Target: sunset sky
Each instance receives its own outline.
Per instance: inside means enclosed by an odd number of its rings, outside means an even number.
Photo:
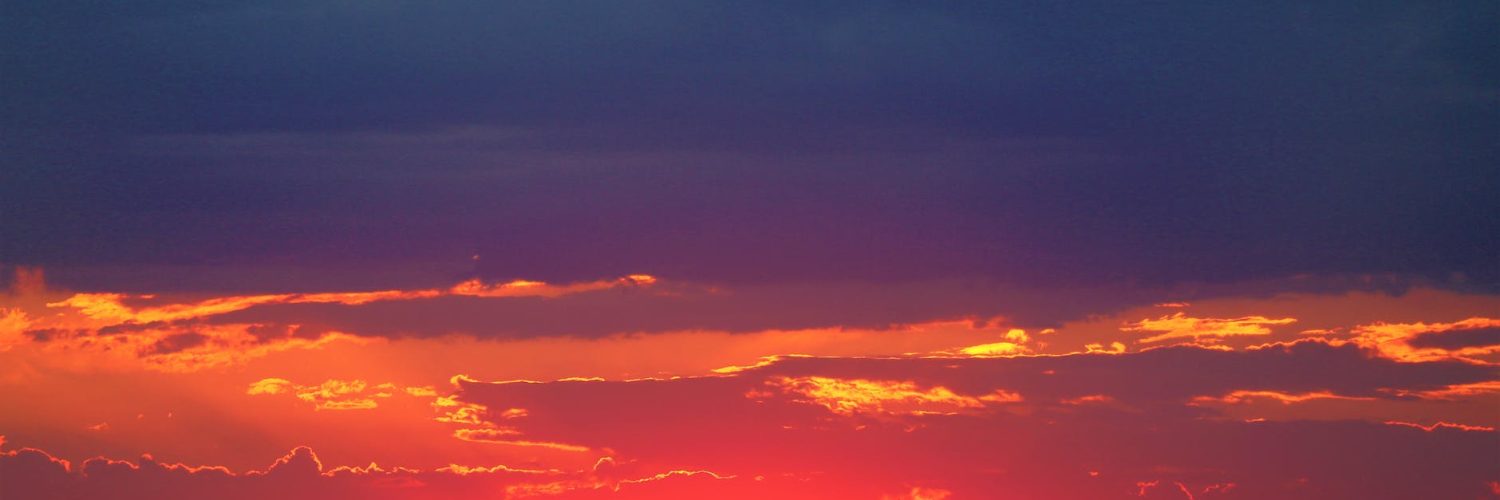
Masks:
[[[0,1],[0,499],[653,499],[1500,499],[1500,2],[1294,2],[478,1]]]

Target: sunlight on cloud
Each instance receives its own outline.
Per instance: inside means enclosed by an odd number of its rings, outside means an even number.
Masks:
[[[1249,316],[1229,319],[1192,317],[1183,312],[1152,319],[1146,319],[1120,327],[1121,331],[1157,333],[1137,340],[1141,343],[1153,343],[1177,339],[1186,339],[1203,342],[1214,342],[1224,337],[1243,336],[1262,336],[1271,334],[1271,326],[1285,325],[1296,322],[1296,318],[1269,318],[1262,316]]]

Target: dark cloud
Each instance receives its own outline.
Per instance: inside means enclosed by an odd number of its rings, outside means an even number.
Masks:
[[[1250,297],[1297,293],[1320,294],[1358,290],[1399,295],[1418,282],[1394,279],[1336,279],[1273,280],[1264,282],[1164,287],[1124,287],[1018,286],[997,284],[985,279],[872,284],[856,282],[778,284],[725,287],[693,283],[660,282],[648,287],[613,288],[553,297],[493,297],[447,296],[351,304],[327,303],[264,304],[208,317],[202,321],[219,324],[304,325],[297,333],[305,337],[332,330],[368,336],[428,337],[462,333],[490,340],[558,336],[594,338],[615,334],[646,333],[699,330],[740,333],[823,328],[879,329],[939,321],[968,320],[999,323],[1024,328],[1052,328],[1067,322],[1120,312],[1132,307],[1174,300],[1208,300],[1225,297]]]
[[[510,488],[520,488],[515,496],[545,494],[550,498],[701,498],[706,495],[718,498],[764,498],[767,493],[789,498],[822,497],[838,493],[832,486],[774,477],[764,482],[745,477],[711,481],[701,475],[673,476],[637,484],[623,483],[616,479],[605,481],[618,472],[598,470],[570,474],[554,471],[530,471],[499,468],[463,475],[440,471],[421,472],[412,470],[335,471],[323,467],[310,449],[298,448],[263,471],[237,473],[217,468],[195,468],[178,464],[164,464],[146,456],[134,462],[95,458],[76,465],[54,458],[42,450],[26,449],[0,452],[0,494],[31,499],[73,499],[96,498],[143,499],[239,498],[250,499],[273,497],[292,499],[342,498],[348,497],[394,499],[478,498],[510,493]],[[651,478],[649,474],[630,479]],[[566,491],[577,487],[583,491]]]
[[[202,345],[210,338],[198,333],[190,332],[188,333],[174,334],[163,338],[153,344],[142,353],[144,354],[157,355],[174,353]]]
[[[1435,332],[1419,334],[1406,341],[1411,346],[1417,348],[1436,348],[1454,350],[1470,347],[1482,347],[1500,345],[1500,328],[1478,328],[1474,329],[1462,329],[1443,332]]]
[[[0,451],[0,495],[28,498],[469,498],[553,491],[563,498],[808,498],[892,496],[917,491],[950,491],[955,498],[986,497],[998,491],[1029,498],[1178,498],[1183,488],[1199,499],[1314,498],[1478,498],[1490,492],[1500,434],[1476,427],[1434,426],[1430,430],[1381,422],[1379,413],[1364,414],[1366,420],[1245,422],[1190,403],[1195,398],[1248,389],[1294,393],[1321,391],[1393,401],[1401,393],[1497,379],[1496,367],[1457,362],[1396,362],[1350,347],[1305,342],[1238,352],[1180,346],[1130,354],[978,359],[932,358],[789,358],[729,375],[633,381],[480,382],[459,378],[458,402],[486,405],[479,424],[507,438],[581,445],[608,458],[585,470],[537,471],[497,468],[465,474],[386,468],[337,469],[300,447],[261,470],[247,472],[164,463],[147,457],[129,463],[96,458],[74,466],[34,449]],[[816,391],[817,380],[867,381]],[[928,407],[897,400],[913,393],[935,399]],[[1109,396],[1107,403],[1069,403],[1083,395]],[[904,391],[882,407],[883,390]],[[993,400],[978,400],[999,390],[1011,395]]]
[[[1079,3],[910,5],[880,2],[706,3],[553,2],[545,4],[247,3],[48,6],[10,1],[0,19],[0,122],[0,233],[0,262],[46,265],[65,284],[90,288],[151,280],[151,272],[122,276],[118,268],[178,268],[162,285],[199,289],[271,280],[306,288],[310,281],[369,284],[398,268],[563,280],[644,272],[699,281],[889,280],[965,276],[1029,283],[1161,283],[1240,280],[1302,274],[1386,272],[1423,275],[1455,285],[1491,287],[1500,279],[1495,132],[1499,130],[1493,5],[1372,3],[1358,5],[1150,6]],[[199,280],[203,272],[225,273],[229,280]]]
[[[579,471],[535,470],[480,467],[464,471],[442,470],[422,471],[400,468],[324,466],[312,449],[300,446],[262,470],[236,472],[221,468],[162,463],[146,455],[133,462],[98,457],[76,465],[54,458],[44,451],[30,448],[0,452],[0,493],[10,497],[43,500],[110,498],[115,499],[186,499],[209,498],[242,499],[284,498],[291,500],[338,498],[359,498],[396,500],[506,497],[646,499],[675,498],[762,498],[771,495],[793,498],[833,494],[825,485],[812,488],[803,482],[776,478],[757,480],[746,477],[719,477],[695,471],[646,472],[635,466],[603,467]]]
[[[776,475],[813,472],[811,484],[836,484],[871,497],[914,483],[951,490],[960,498],[999,490],[1030,498],[1115,498],[1137,493],[1136,482],[1181,482],[1202,498],[1342,498],[1465,497],[1482,495],[1494,479],[1492,452],[1497,436],[1493,431],[1421,430],[1376,422],[1250,422],[1217,417],[1210,409],[1185,406],[1196,395],[1215,396],[1237,390],[1319,391],[1387,398],[1381,390],[1495,379],[1494,368],[1455,363],[1402,363],[1376,358],[1349,347],[1299,344],[1282,349],[1230,352],[1193,348],[1170,348],[1135,354],[969,360],[790,358],[731,376],[619,382],[461,383],[461,400],[489,406],[496,424],[521,432],[520,437],[600,447],[647,463],[696,465],[727,473]],[[878,390],[844,386],[820,394],[783,392],[783,378],[906,382],[900,390],[951,389],[949,396],[977,398],[1001,389],[1019,394],[1021,400],[976,407],[958,407],[955,414],[882,414],[858,410],[880,396]],[[1085,395],[1110,396],[1109,404],[1068,404],[1063,401]],[[1431,454],[1477,460],[1488,465],[1422,459]],[[512,408],[525,408],[526,417],[501,419],[497,415]],[[853,414],[837,414],[832,408],[857,408]],[[843,403],[823,403],[818,397],[832,397]],[[1215,491],[1232,483],[1233,491]]]
[[[681,414],[661,418],[723,422],[761,419],[755,415],[731,416],[759,405],[745,396],[747,391],[762,390],[764,381],[777,377],[885,380],[911,381],[922,387],[945,387],[959,394],[981,396],[1000,390],[1016,392],[1040,407],[1059,407],[1062,401],[1093,395],[1103,395],[1158,416],[1168,416],[1197,396],[1217,397],[1235,391],[1270,391],[1292,394],[1327,392],[1346,396],[1392,398],[1395,390],[1418,391],[1493,380],[1500,376],[1496,367],[1457,362],[1405,363],[1379,357],[1351,345],[1334,346],[1318,341],[1244,351],[1224,351],[1194,347],[1172,347],[1122,355],[1104,354],[978,359],[924,358],[828,358],[790,357],[736,376],[632,382],[592,382],[533,384],[464,384],[464,399],[498,408],[526,408],[536,419],[523,422],[523,430],[534,431],[541,437],[560,440],[592,438],[600,441],[585,443],[604,447],[617,429],[584,429],[582,420],[600,414],[619,415],[625,425],[655,425],[653,419],[627,413],[672,411],[700,396],[705,404],[690,404],[692,411],[712,411],[715,415]],[[821,409],[789,407],[775,410],[792,412],[791,419],[804,420]],[[542,409],[555,405],[567,415],[549,415]],[[629,402],[637,409],[611,407]],[[718,432],[708,427],[698,432]]]
[[[211,323],[300,324],[309,332],[338,331],[370,336],[430,337],[458,333],[489,339],[571,336],[593,338],[622,333],[651,333],[698,330],[740,333],[819,328],[861,328],[876,329],[941,320],[989,320],[1001,315],[1016,315],[1010,319],[1029,324],[1049,324],[1094,313],[1109,305],[1130,303],[1130,299],[1112,301],[1104,291],[1086,295],[1094,300],[1070,304],[1059,299],[1061,292],[1049,294],[971,283],[947,282],[872,287],[856,285],[765,286],[715,290],[696,285],[659,284],[649,288],[594,291],[552,298],[542,297],[491,298],[455,296],[353,304],[279,304],[258,306],[207,318]]]

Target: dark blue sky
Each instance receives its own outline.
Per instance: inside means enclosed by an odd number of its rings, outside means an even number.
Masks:
[[[1381,2],[1130,5],[1117,2],[539,2],[218,2],[188,9],[175,2],[52,2],[11,0],[0,8],[0,263],[43,266],[55,280],[74,287],[319,288],[452,281],[479,252],[478,272],[488,278],[588,279],[637,272],[708,282],[904,281],[959,277],[1021,283],[1166,285],[1181,282],[1244,282],[1300,275],[1392,274],[1494,291],[1500,272],[1500,2]]]

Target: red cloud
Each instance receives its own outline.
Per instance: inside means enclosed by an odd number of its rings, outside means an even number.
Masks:
[[[224,468],[161,463],[146,455],[134,462],[101,458],[89,459],[78,466],[31,448],[0,452],[0,499],[83,499],[104,498],[134,500],[159,499],[254,499],[319,500],[331,498],[400,499],[485,498],[503,497],[588,498],[754,498],[758,495],[795,491],[789,482],[735,477],[704,470],[667,470],[652,473],[633,465],[621,467],[608,460],[588,469],[573,471],[515,469],[507,467],[468,467],[455,465],[429,471],[401,468],[385,468],[375,464],[361,467],[326,467],[311,449],[299,446],[264,469],[236,472]]]
[[[626,381],[562,381],[547,383],[484,383],[461,379],[459,400],[492,408],[522,408],[528,417],[502,421],[517,434],[506,437],[578,443],[661,467],[698,467],[739,476],[799,476],[813,484],[868,498],[908,491],[913,483],[954,493],[955,498],[980,497],[1002,490],[1026,498],[1122,498],[1144,491],[1149,495],[1189,494],[1196,498],[1316,498],[1461,497],[1479,494],[1494,477],[1493,447],[1500,445],[1500,434],[1472,425],[1467,433],[1411,433],[1381,422],[1339,421],[1250,422],[1212,418],[1214,409],[1191,406],[1200,400],[1272,397],[1290,404],[1333,397],[1362,402],[1393,397],[1391,388],[1439,387],[1496,378],[1495,369],[1458,362],[1406,363],[1374,356],[1353,346],[1306,342],[1237,352],[1179,346],[1130,354],[983,358],[785,358],[711,377]],[[1440,461],[1423,460],[1424,456],[1463,457]],[[487,411],[484,418],[499,425],[499,415]],[[984,399],[994,394],[1017,394],[1023,397]],[[1171,488],[1138,488],[1154,481]]]

